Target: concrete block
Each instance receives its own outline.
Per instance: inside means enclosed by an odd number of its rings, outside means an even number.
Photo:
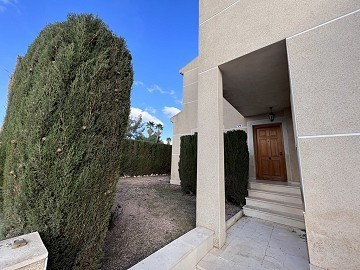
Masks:
[[[48,254],[48,252],[42,241],[38,232],[34,232],[32,233],[4,240],[0,242],[0,269],[5,270],[42,270],[46,269]],[[25,245],[14,248],[14,241],[18,240],[24,240]]]

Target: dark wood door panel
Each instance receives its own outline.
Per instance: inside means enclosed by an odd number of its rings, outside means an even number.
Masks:
[[[277,123],[276,125],[260,126],[254,126],[254,141],[255,151],[256,169],[257,179],[273,180],[286,181],[286,169],[284,155],[281,125]]]

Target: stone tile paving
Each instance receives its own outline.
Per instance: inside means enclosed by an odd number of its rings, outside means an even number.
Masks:
[[[227,239],[225,245],[220,249],[214,249],[203,258],[198,265],[198,269],[204,270],[229,269],[252,269],[256,270],[261,269],[283,269],[300,270],[309,269],[308,255],[307,250],[305,233],[298,229],[250,217],[243,217],[227,231]]]

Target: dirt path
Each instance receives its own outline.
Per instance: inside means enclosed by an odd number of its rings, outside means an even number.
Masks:
[[[116,201],[114,207],[116,215],[113,224],[108,233],[105,242],[105,255],[102,270],[115,270],[127,269],[159,249],[195,227],[195,205],[196,197],[182,193],[180,186],[170,185],[168,176],[160,176],[158,177],[149,177],[123,178],[119,180],[117,188]],[[230,217],[240,210],[238,206],[226,205],[227,218]]]

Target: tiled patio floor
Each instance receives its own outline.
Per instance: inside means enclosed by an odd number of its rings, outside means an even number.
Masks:
[[[243,217],[227,231],[227,239],[225,245],[220,249],[214,249],[207,254],[198,264],[198,269],[211,270],[220,269],[218,270],[243,269],[279,269],[300,270],[309,269],[308,257],[305,236],[303,231],[286,226],[254,218],[247,217]]]

